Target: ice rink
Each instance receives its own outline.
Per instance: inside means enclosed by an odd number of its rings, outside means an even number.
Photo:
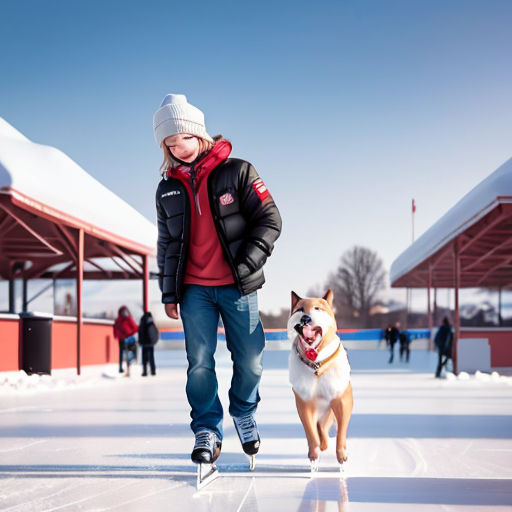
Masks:
[[[130,380],[113,374],[55,383],[59,376],[14,390],[0,381],[0,511],[101,511],[106,510],[139,511],[375,511],[512,511],[512,378],[433,379],[437,355],[413,350],[411,363],[387,364],[387,351],[350,350],[355,404],[349,431],[349,459],[344,480],[337,477],[333,442],[321,460],[321,477],[309,479],[306,443],[287,377],[287,351],[266,351],[260,405],[256,418],[263,439],[255,473],[250,473],[230,418],[226,418],[223,451],[218,463],[221,476],[202,491],[195,492],[195,467],[189,459],[193,443],[185,394],[185,354],[180,351],[157,351],[158,376],[142,378],[137,366]],[[221,397],[225,405],[231,370],[229,356],[221,342],[217,357]]]

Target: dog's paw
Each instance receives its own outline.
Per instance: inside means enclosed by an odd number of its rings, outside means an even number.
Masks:
[[[348,457],[348,453],[346,443],[344,443],[340,446],[337,446],[336,453],[338,463],[341,464],[347,461]]]
[[[318,446],[313,446],[315,447],[310,447],[308,453],[308,458],[312,461],[318,460],[319,458],[320,447]]]

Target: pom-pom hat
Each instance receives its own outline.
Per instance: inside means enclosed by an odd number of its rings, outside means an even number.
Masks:
[[[153,126],[156,143],[160,146],[166,137],[179,133],[188,133],[205,139],[213,143],[212,137],[208,134],[206,130],[203,112],[198,108],[187,102],[186,96],[181,94],[167,94],[164,98],[159,108],[155,113],[153,117]]]

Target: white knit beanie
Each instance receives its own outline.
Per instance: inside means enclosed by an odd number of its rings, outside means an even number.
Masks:
[[[212,137],[207,133],[205,125],[203,112],[196,107],[187,102],[186,96],[181,94],[167,94],[164,98],[159,108],[155,113],[153,117],[153,126],[156,143],[160,146],[166,137],[179,133],[187,133],[192,134],[207,140],[213,143]]]

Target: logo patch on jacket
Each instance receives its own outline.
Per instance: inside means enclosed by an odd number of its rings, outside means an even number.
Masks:
[[[262,201],[264,201],[268,196],[269,198],[270,193],[261,178],[257,178],[252,184],[253,188],[260,199]]]
[[[182,193],[178,190],[172,190],[168,192],[161,195],[161,199],[162,198],[169,196],[172,196],[179,195]]]
[[[226,206],[233,203],[234,201],[234,199],[230,192],[223,194],[219,199],[221,205]]]

